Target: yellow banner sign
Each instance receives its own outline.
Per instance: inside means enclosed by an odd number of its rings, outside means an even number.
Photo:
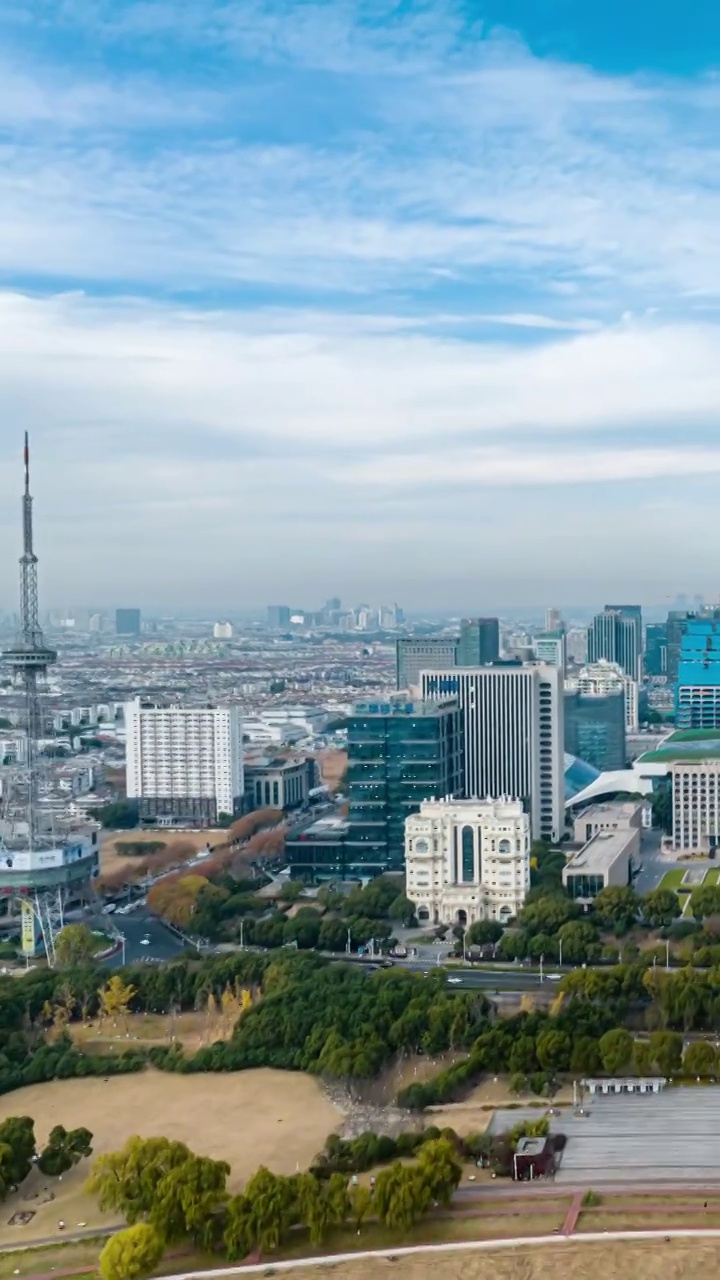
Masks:
[[[27,902],[23,901],[21,905],[21,940],[22,950],[24,954],[33,955],[35,952],[35,919],[31,907]]]

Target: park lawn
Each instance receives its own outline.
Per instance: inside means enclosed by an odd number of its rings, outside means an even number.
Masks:
[[[590,1209],[581,1211],[576,1227],[577,1232],[593,1232],[635,1230],[695,1229],[720,1228],[720,1208],[704,1210],[701,1205],[696,1212],[681,1211],[673,1215],[672,1207],[668,1204],[665,1215],[648,1215],[646,1210],[631,1213],[605,1214]]]
[[[427,1219],[404,1233],[389,1230],[376,1222],[363,1226],[359,1235],[352,1228],[332,1233],[322,1248],[311,1248],[306,1232],[298,1232],[296,1238],[272,1256],[278,1260],[301,1259],[309,1255],[346,1253],[363,1250],[389,1249],[421,1244],[510,1238],[528,1235],[553,1235],[556,1228],[559,1232],[565,1221],[565,1208],[553,1215],[527,1213],[516,1218],[485,1212],[466,1216],[452,1215]],[[271,1264],[269,1256],[264,1260]]]
[[[16,1251],[0,1254],[0,1280],[7,1280],[16,1275],[22,1277],[47,1274],[54,1270],[64,1272],[76,1269],[79,1275],[89,1269],[95,1270],[99,1254],[106,1240],[101,1237],[96,1239],[39,1248],[21,1249]]]
[[[678,892],[682,884],[683,879],[686,872],[686,868],[673,868],[665,873],[660,882],[659,888],[672,890]]]

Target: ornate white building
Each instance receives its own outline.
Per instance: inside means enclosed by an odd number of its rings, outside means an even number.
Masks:
[[[530,885],[530,819],[520,800],[457,800],[450,798],[423,802],[418,813],[408,817],[405,826],[406,891],[421,922],[468,925],[476,921],[494,919],[502,922],[516,915],[524,903]]]

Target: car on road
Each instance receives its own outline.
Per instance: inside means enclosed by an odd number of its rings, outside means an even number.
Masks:
[[[146,946],[150,946],[150,937],[146,935],[140,941],[140,945]]]
[[[453,984],[458,984],[462,983],[462,979],[459,977],[448,977],[448,983]]]

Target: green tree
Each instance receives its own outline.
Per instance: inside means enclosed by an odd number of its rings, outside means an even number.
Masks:
[[[99,819],[103,827],[107,829],[130,829],[136,827],[139,821],[139,808],[136,801],[116,801],[108,804],[99,810]]]
[[[537,1059],[542,1069],[551,1072],[568,1069],[572,1047],[572,1043],[570,1037],[562,1031],[551,1029],[538,1036],[537,1043]]]
[[[370,1214],[373,1207],[373,1197],[370,1188],[366,1186],[358,1185],[351,1188],[349,1195],[350,1203],[350,1217],[356,1232],[359,1233],[363,1223]]]
[[[522,929],[531,934],[537,934],[554,935],[565,923],[578,914],[578,908],[569,898],[556,894],[549,894],[527,904],[519,914],[518,922]]]
[[[684,1072],[689,1075],[707,1078],[715,1075],[717,1068],[717,1056],[713,1045],[705,1041],[697,1041],[687,1045],[683,1054],[682,1064]]]
[[[0,1124],[0,1149],[2,1156],[0,1163],[0,1175],[7,1188],[20,1185],[30,1172],[36,1151],[36,1141],[34,1131],[34,1121],[29,1116],[10,1117]]]
[[[138,1223],[127,1228],[112,1236],[105,1245],[100,1254],[98,1265],[102,1280],[134,1280],[138,1277],[150,1274],[161,1260],[164,1250],[163,1240],[153,1227],[145,1223]]]
[[[675,1031],[656,1031],[651,1034],[649,1044],[651,1057],[661,1075],[671,1075],[679,1071],[681,1066],[683,1049],[683,1036]]]
[[[633,1041],[630,1033],[623,1028],[616,1028],[607,1032],[600,1038],[598,1046],[603,1069],[609,1075],[613,1076],[621,1074],[627,1069],[631,1061]]]
[[[120,1151],[100,1156],[92,1170],[86,1186],[88,1192],[97,1196],[101,1209],[120,1212],[131,1225],[150,1215],[162,1179],[168,1172],[187,1161],[191,1153],[185,1144],[162,1137],[145,1139],[136,1136],[130,1138]]]
[[[397,1161],[377,1176],[375,1190],[375,1210],[381,1222],[392,1229],[406,1231],[423,1216],[432,1203],[432,1192],[431,1187],[419,1165],[406,1166]]]
[[[226,1200],[226,1183],[231,1167],[225,1162],[188,1153],[187,1159],[165,1172],[158,1183],[148,1220],[168,1244],[178,1243],[188,1237],[198,1244],[208,1248],[214,1243],[218,1212]]]
[[[280,901],[291,904],[297,901],[301,896],[305,888],[304,881],[296,881],[288,880],[282,887],[279,894]]]
[[[624,886],[607,886],[598,894],[593,903],[593,913],[603,928],[619,928],[627,929],[631,927],[638,913],[639,905],[638,896],[632,888]]]
[[[396,921],[405,926],[410,925],[415,917],[415,905],[402,893],[396,896],[388,906],[388,915],[391,920]]]
[[[690,897],[690,911],[697,918],[701,919],[720,914],[720,886],[711,884],[703,884],[694,890]]]
[[[657,888],[644,895],[640,900],[640,908],[643,918],[647,924],[654,928],[663,926],[667,927],[682,913],[678,895],[672,891],[667,889]]]
[[[51,1130],[47,1145],[42,1152],[38,1161],[41,1171],[48,1176],[58,1176],[75,1166],[82,1158],[89,1157],[92,1153],[92,1133],[86,1128],[82,1127],[69,1131],[59,1124]]]
[[[249,1219],[251,1248],[258,1247],[263,1253],[277,1249],[297,1219],[296,1196],[293,1180],[270,1172],[267,1168],[261,1166],[249,1181],[243,1197],[235,1197],[246,1202],[247,1207],[240,1215],[241,1222],[245,1212],[249,1212]],[[227,1224],[231,1227],[231,1217]],[[226,1231],[226,1244],[229,1239]],[[235,1257],[242,1256],[234,1252]]]
[[[589,922],[572,920],[566,923],[559,929],[557,937],[563,943],[563,960],[572,963],[581,963],[599,959],[601,952],[597,930]]]
[[[491,920],[475,921],[467,930],[466,941],[467,945],[479,946],[498,943],[504,934],[503,926],[497,921]]]
[[[320,950],[330,952],[343,952],[346,946],[347,936],[347,926],[345,922],[339,919],[331,917],[326,917],[321,922],[317,945]]]
[[[70,968],[92,961],[98,949],[98,940],[93,934],[90,928],[82,923],[66,925],[59,933],[56,940],[56,952],[59,965],[63,968]]]
[[[422,1177],[423,1186],[429,1194],[431,1199],[445,1206],[449,1204],[460,1182],[462,1171],[461,1165],[457,1158],[455,1148],[447,1138],[441,1137],[424,1143],[420,1149],[417,1167]]]

